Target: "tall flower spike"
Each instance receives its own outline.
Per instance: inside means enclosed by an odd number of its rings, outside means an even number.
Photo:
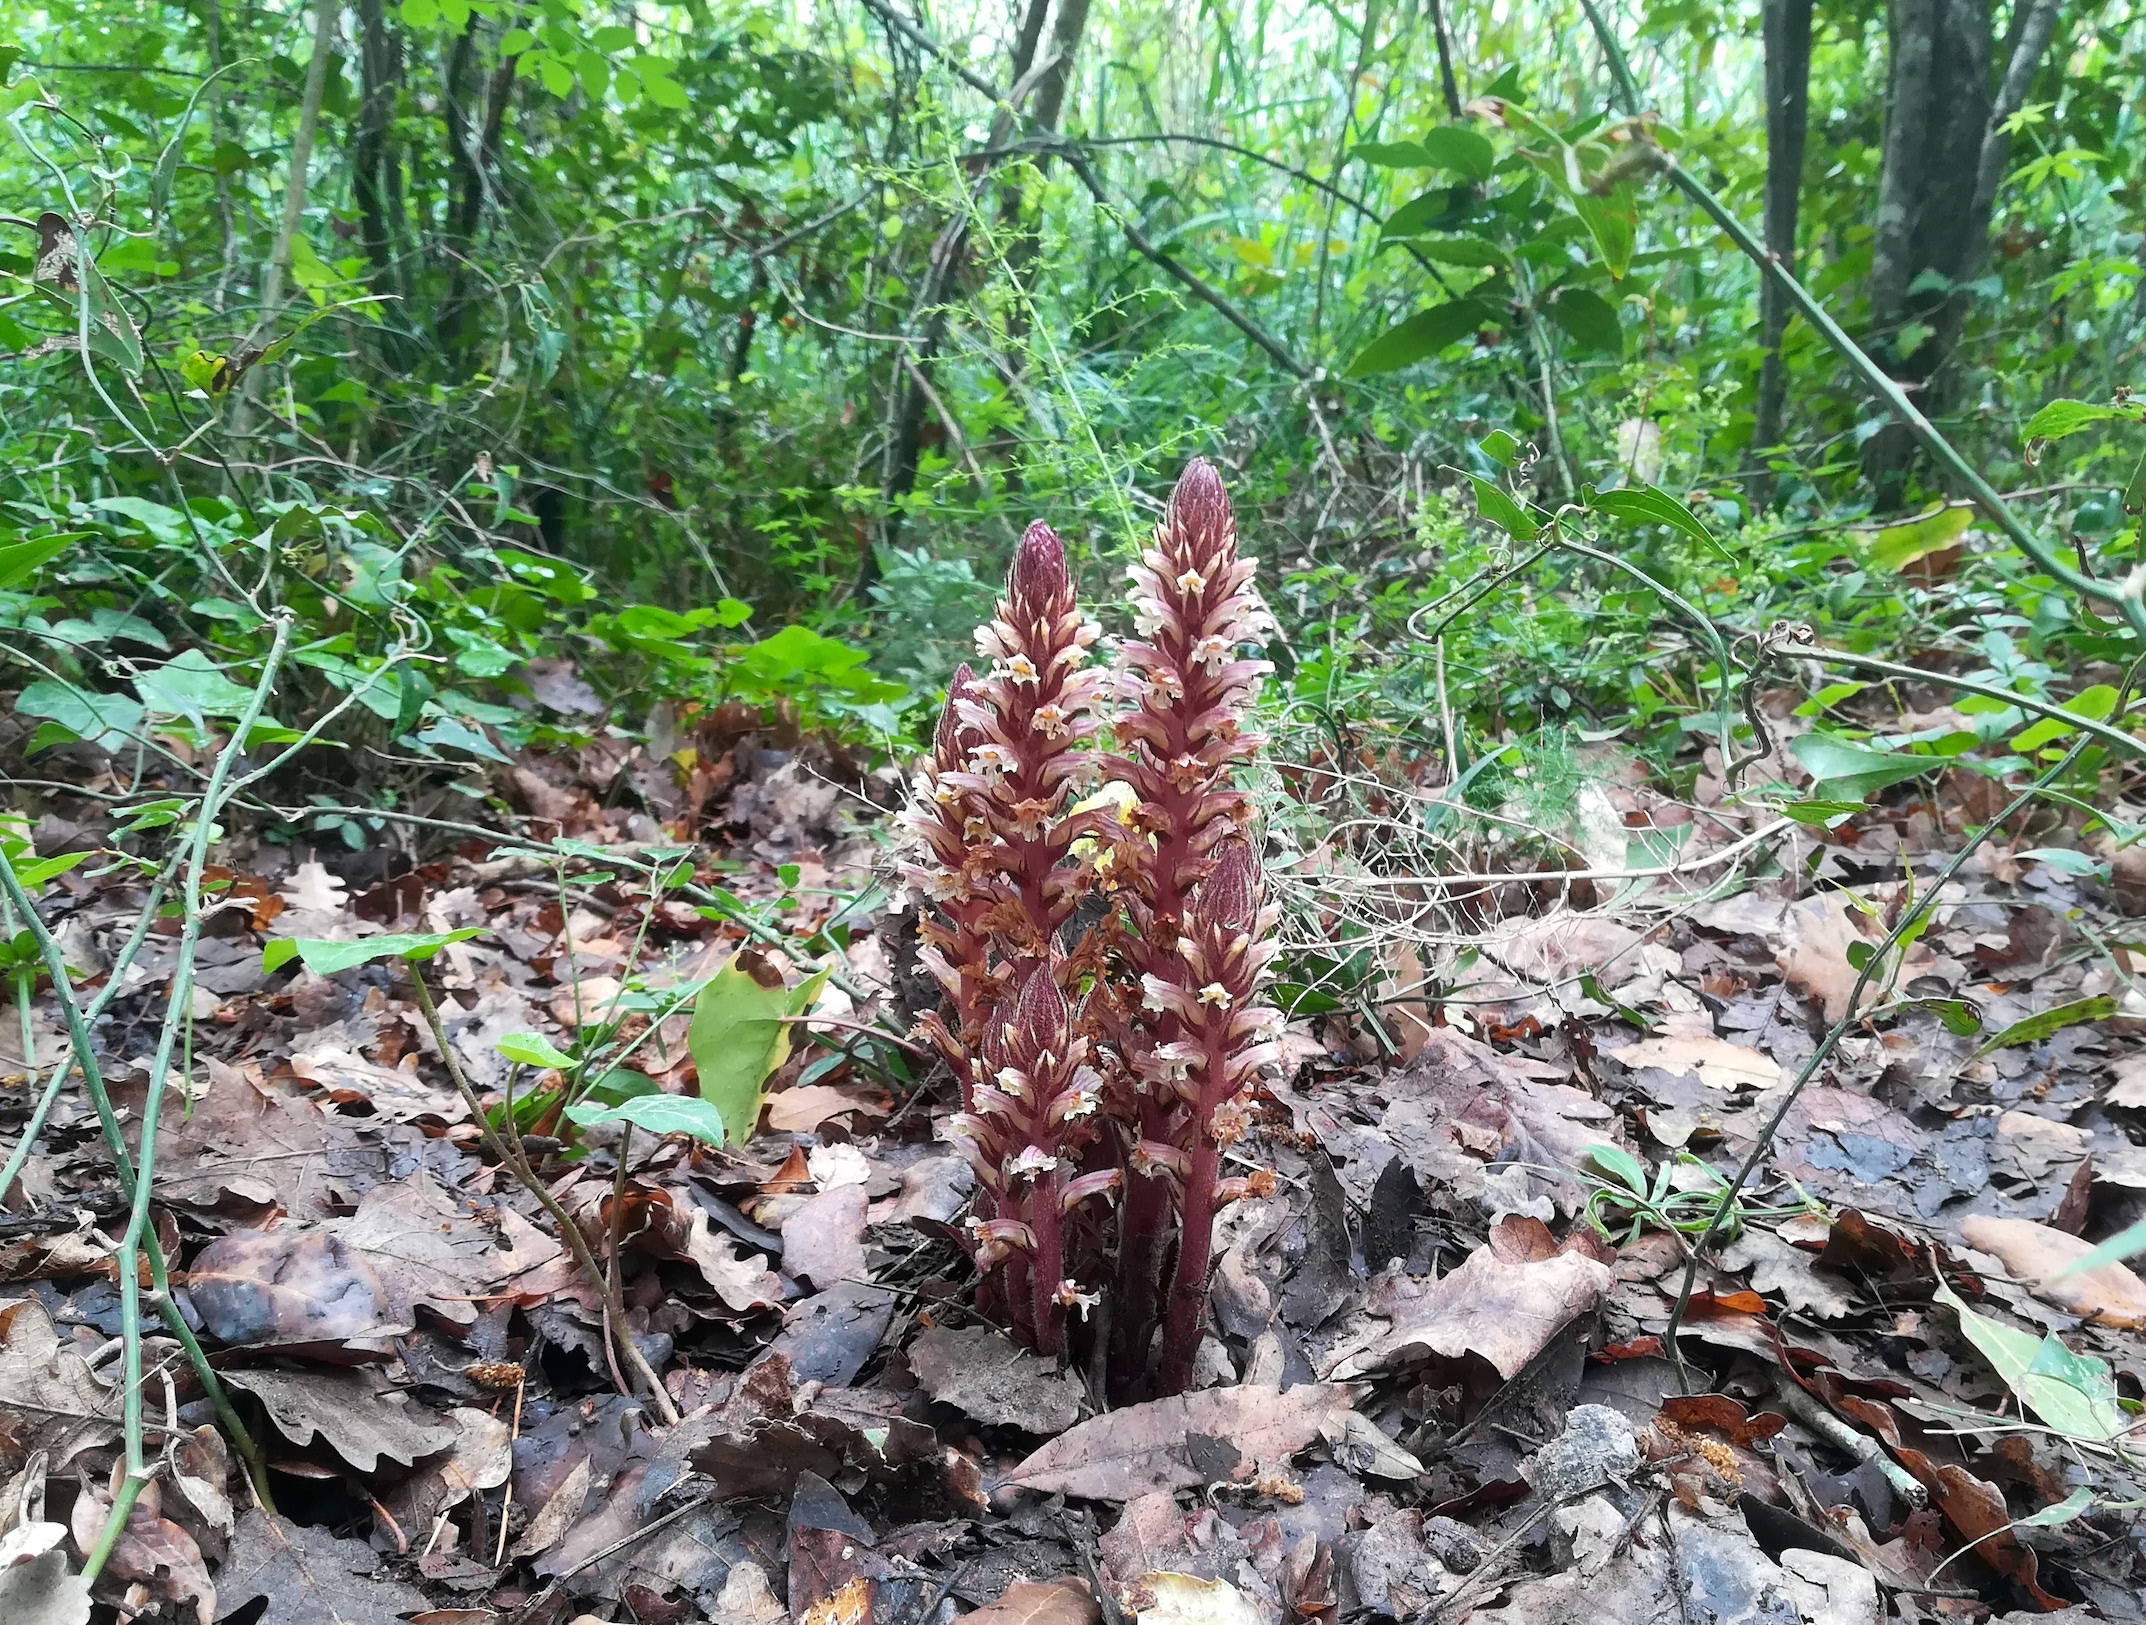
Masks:
[[[1251,1087],[1261,1067],[1279,1058],[1279,1013],[1261,1001],[1266,972],[1280,950],[1274,934],[1279,911],[1265,905],[1258,860],[1247,842],[1232,838],[1217,849],[1215,865],[1189,902],[1176,977],[1154,976],[1148,990],[1177,1023],[1179,1035],[1168,1047],[1183,1064],[1169,1084],[1182,1106],[1178,1147],[1183,1156],[1179,1244],[1156,1382],[1164,1393],[1181,1391],[1188,1382],[1205,1315],[1214,1214],[1227,1202],[1271,1182],[1271,1174],[1224,1179],[1220,1167],[1229,1148],[1244,1138],[1251,1120]]]
[[[975,672],[965,662],[956,670],[935,733],[932,754],[914,781],[911,803],[899,822],[916,838],[920,849],[900,873],[919,898],[933,905],[920,915],[921,959],[948,994],[957,1028],[951,1032],[937,1015],[928,1016],[919,1027],[962,1076],[966,1105],[968,1057],[980,1039],[992,998],[987,919],[995,899],[991,887],[979,884],[979,850],[984,831],[982,803],[975,793],[954,782],[981,736],[961,720],[961,709],[975,686]]]
[[[985,672],[957,675],[909,820],[929,856],[905,872],[938,909],[925,931],[925,959],[949,993],[959,1031],[928,1015],[920,1024],[962,1080],[964,1109],[952,1126],[980,1180],[971,1249],[985,1275],[984,1298],[1031,1345],[1053,1354],[1062,1348],[1064,1305],[1080,1296],[1065,1274],[1065,1211],[1106,1188],[1104,1181],[1077,1182],[1096,1136],[1100,1081],[1085,1063],[1086,1040],[1075,1035],[1061,984],[1072,978],[1057,939],[1081,897],[1086,872],[1070,850],[1098,817],[1072,811],[1078,786],[1092,771],[1098,704],[1107,675],[1087,662],[1100,630],[1080,613],[1062,542],[1039,523],[1022,537],[993,619],[976,634]]]
[[[1267,636],[1273,621],[1252,583],[1256,565],[1241,556],[1230,500],[1212,463],[1195,458],[1180,478],[1152,541],[1130,573],[1137,638],[1124,646],[1118,680],[1125,707],[1114,723],[1122,754],[1107,760],[1105,770],[1133,790],[1132,834],[1113,856],[1113,873],[1123,877],[1131,933],[1125,951],[1136,984],[1178,980],[1186,902],[1210,866],[1215,845],[1250,823],[1250,802],[1232,777],[1262,743],[1246,724],[1268,662],[1239,657],[1239,647]],[[1176,1192],[1152,1159],[1130,1156],[1141,1144],[1185,1144],[1188,1131],[1183,1104],[1167,1086],[1183,1021],[1173,1010],[1141,1007],[1133,1010],[1121,1046],[1140,1091],[1133,1103],[1121,1252],[1124,1298],[1114,1319],[1114,1365],[1122,1382],[1135,1379],[1159,1318]]]
[[[1069,849],[1097,820],[1068,812],[1077,782],[1090,771],[1104,672],[1087,667],[1088,654],[1101,630],[1078,609],[1062,543],[1050,527],[1037,523],[1024,534],[1009,572],[1007,592],[991,622],[977,632],[977,647],[990,666],[959,703],[960,719],[975,735],[965,771],[949,775],[949,782],[977,798],[988,839],[976,854],[977,869],[991,873],[1001,901],[989,924],[1028,955],[1043,955],[1079,901],[1080,875],[1064,866]]]
[[[1064,1352],[1064,1308],[1080,1294],[1067,1274],[1064,1221],[1069,1209],[1114,1187],[1113,1179],[1079,1172],[1081,1160],[1098,1133],[1095,1114],[1101,1082],[1087,1062],[1088,1040],[1076,1032],[1071,1010],[1059,985],[1059,966],[1041,957],[1022,965],[983,1042],[974,1109],[956,1119],[953,1128],[988,1200],[992,1229],[972,1229],[978,1266],[1003,1270],[996,1294],[1014,1328],[1042,1354]]]

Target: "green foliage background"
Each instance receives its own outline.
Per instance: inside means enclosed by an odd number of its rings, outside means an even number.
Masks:
[[[1460,96],[1505,104],[1453,115],[1425,4],[1097,3],[1073,61],[1063,121],[1097,186],[1054,144],[1005,128],[963,73],[1003,86],[1017,16],[997,4],[911,11],[944,60],[861,3],[597,5],[584,0],[368,0],[335,14],[310,169],[279,307],[262,306],[291,180],[317,14],[298,5],[116,0],[60,9],[0,1],[0,192],[16,202],[0,243],[0,683],[20,726],[9,753],[60,779],[75,739],[168,759],[236,714],[278,605],[303,629],[269,739],[358,694],[338,737],[363,782],[429,763],[454,772],[604,726],[530,705],[532,659],[574,658],[622,730],[643,729],[653,701],[776,703],[866,743],[914,735],[1023,523],[1046,517],[1072,541],[1099,605],[1187,455],[1222,461],[1285,628],[1279,707],[1299,746],[1442,754],[1438,666],[1409,621],[1512,556],[1495,503],[1660,486],[1710,534],[1603,503],[1601,540],[1737,632],[1789,615],[1845,647],[1939,661],[2034,694],[2069,695],[2130,646],[1980,531],[1944,580],[1914,566],[1960,527],[1902,528],[1943,489],[1917,469],[1877,517],[1859,453],[1886,420],[1806,327],[1789,328],[1786,441],[1754,447],[1756,275],[1695,211],[1626,159],[1598,50],[1567,0],[1446,6]],[[2029,466],[2022,427],[2052,397],[2108,402],[2133,373],[2142,339],[2139,105],[2146,27],[2121,5],[2071,5],[2017,124],[1989,271],[1962,290],[1967,324],[1931,403],[1972,460],[2099,569],[2121,575],[2139,545],[2123,501],[2141,446],[2127,413],[2083,427]],[[1463,761],[1502,740],[1624,738],[1670,775],[1693,772],[1724,676],[1693,631],[1631,577],[1553,555],[1450,626],[1442,653]],[[1804,278],[1854,333],[1897,354],[1927,336],[1871,327],[1865,293],[1887,79],[1883,5],[1831,0],[1818,6],[1800,248]],[[1632,2],[1612,11],[1659,118],[1648,133],[1755,222],[1765,166],[1754,5]],[[1971,739],[1884,737],[2013,769],[2021,715],[1994,706]],[[888,447],[924,400],[914,481]]]

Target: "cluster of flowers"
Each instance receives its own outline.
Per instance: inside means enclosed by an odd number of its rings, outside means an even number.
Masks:
[[[976,633],[985,671],[958,670],[907,820],[918,846],[903,875],[924,904],[924,960],[948,994],[948,1011],[919,1025],[960,1079],[964,1106],[952,1124],[980,1181],[969,1232],[987,1307],[1039,1353],[1091,1352],[1103,1336],[1114,1395],[1179,1392],[1189,1381],[1205,1314],[1214,1214],[1229,1201],[1272,1188],[1268,1171],[1223,1172],[1249,1127],[1251,1083],[1274,1055],[1280,1017],[1262,998],[1276,927],[1248,832],[1252,807],[1235,776],[1261,744],[1246,722],[1268,663],[1239,655],[1272,630],[1218,474],[1195,459],[1131,576],[1137,631],[1107,667],[1093,659],[1101,630],[1080,611],[1060,538],[1040,523],[1023,536],[993,620]]]

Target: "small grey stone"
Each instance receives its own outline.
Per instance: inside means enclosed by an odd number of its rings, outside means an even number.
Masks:
[[[1573,1407],[1562,1433],[1539,1450],[1531,1464],[1531,1477],[1537,1494],[1547,1501],[1562,1502],[1613,1482],[1622,1488],[1641,1463],[1636,1433],[1628,1418],[1606,1406],[1589,1404]]]

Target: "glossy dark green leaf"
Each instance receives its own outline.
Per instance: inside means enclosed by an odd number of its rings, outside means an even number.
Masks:
[[[1549,306],[1549,313],[1556,324],[1575,340],[1590,349],[1614,356],[1622,356],[1623,334],[1616,307],[1600,295],[1588,289],[1567,287],[1561,291]]]
[[[1420,311],[1368,343],[1351,361],[1343,376],[1360,377],[1393,371],[1420,361],[1475,333],[1490,313],[1482,301],[1462,298]]]

